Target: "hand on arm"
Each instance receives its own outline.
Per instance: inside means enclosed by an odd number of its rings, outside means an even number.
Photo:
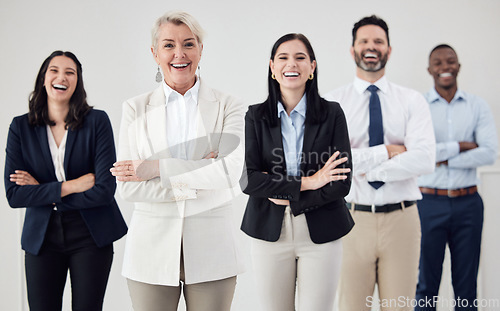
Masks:
[[[39,185],[39,182],[28,173],[28,172],[20,170],[15,170],[15,173],[10,175],[10,182],[14,182],[18,185],[22,186],[27,185]]]
[[[137,182],[149,180],[160,176],[159,167],[159,160],[126,160],[122,161],[115,162],[110,170],[113,176],[115,176],[118,181],[126,181],[124,182],[133,181]]]
[[[71,194],[84,192],[92,188],[95,184],[95,174],[91,173],[87,173],[87,174],[81,176],[81,177],[71,180],[63,182],[61,188],[61,197],[64,197]]]
[[[345,157],[335,160],[341,152],[337,151],[330,157],[323,167],[312,176],[308,177],[301,177],[301,186],[300,191],[316,190],[322,187],[331,182],[341,180],[345,180],[348,176],[344,174],[351,172],[351,168],[335,168],[339,165],[346,162],[349,158]],[[289,200],[278,199],[268,198],[269,200],[278,205],[288,205],[290,204]]]
[[[93,187],[95,183],[95,175],[92,173],[88,173],[76,179],[63,182],[61,188],[61,197],[64,197],[70,194],[74,193],[78,193],[86,191]],[[18,185],[22,186],[29,185],[39,185],[39,182],[29,173],[25,171],[20,170],[16,170],[15,173],[10,175],[10,180]]]
[[[459,142],[459,148],[460,152],[462,152],[470,150],[477,148],[478,148],[478,145],[474,142]]]
[[[406,147],[403,145],[386,145],[386,148],[388,153],[389,159],[394,157],[394,156],[398,155],[407,151]]]
[[[308,177],[302,177],[301,190],[302,191],[319,189],[330,182],[341,180],[345,180],[348,176],[344,174],[351,172],[350,168],[335,168],[339,165],[346,162],[349,158],[345,157],[335,160],[339,156],[340,152],[336,151],[327,161],[323,167],[312,176]]]
[[[467,142],[463,141],[458,143],[459,145],[459,151],[460,153],[474,149],[478,148],[478,145],[474,142]],[[445,161],[440,161],[436,163],[436,167],[438,167],[442,165],[448,165],[448,160],[443,160]]]
[[[160,176],[159,165],[159,160],[125,160],[121,161],[115,162],[110,170],[113,176],[115,176],[118,181],[136,181],[134,182],[144,181],[156,178]],[[204,159],[210,159],[218,157],[218,152],[213,151],[204,157]]]

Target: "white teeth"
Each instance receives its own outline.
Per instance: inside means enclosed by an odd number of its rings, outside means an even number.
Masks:
[[[173,64],[171,65],[175,68],[183,68],[188,66],[190,64],[185,63],[187,64]]]
[[[57,89],[59,89],[66,90],[67,88],[67,86],[59,84],[54,84],[53,87]]]
[[[450,77],[453,75],[450,73],[442,73],[438,75],[441,77]]]
[[[372,53],[366,53],[364,56],[364,57],[369,58],[376,58],[377,56],[376,54]]]
[[[299,76],[299,73],[297,72],[285,72],[284,75],[286,77],[295,77]]]

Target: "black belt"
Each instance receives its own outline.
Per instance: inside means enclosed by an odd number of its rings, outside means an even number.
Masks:
[[[365,205],[349,203],[346,203],[348,209],[352,209],[352,205],[354,205],[354,210],[361,211],[380,213],[388,213],[396,210],[400,210],[404,208],[409,207],[417,203],[415,202],[417,201],[403,201],[403,202],[391,204],[381,205],[377,205],[373,206],[373,210],[371,205]]]

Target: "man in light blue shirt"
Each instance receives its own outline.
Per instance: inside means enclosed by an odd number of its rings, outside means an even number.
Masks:
[[[419,305],[415,310],[421,311],[436,310],[434,297],[438,295],[446,244],[449,245],[451,255],[452,281],[456,300],[460,298],[463,306],[468,305],[467,309],[457,306],[456,310],[478,310],[472,306],[476,298],[477,278],[480,254],[483,217],[483,202],[477,191],[476,167],[493,164],[496,158],[498,145],[495,125],[492,114],[486,102],[478,97],[458,89],[456,80],[460,67],[455,49],[444,43],[435,47],[430,53],[428,71],[434,80],[434,88],[426,94],[432,116],[436,140],[436,168],[434,173],[419,177],[419,186],[424,198],[418,204],[422,231],[419,279],[416,296]]]

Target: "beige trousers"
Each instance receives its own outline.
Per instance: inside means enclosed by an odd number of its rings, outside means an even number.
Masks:
[[[236,284],[236,276],[225,279],[193,284],[183,284],[182,288],[185,299],[187,311],[230,311]],[[181,293],[181,282],[179,286],[168,286],[149,284],[127,279],[127,282],[134,311],[177,311]],[[182,258],[181,259],[180,281],[184,281],[184,268]]]
[[[340,282],[338,291],[339,299],[339,310],[346,311],[368,311],[376,302],[380,302],[380,311],[411,310],[411,301],[415,296],[418,273],[418,267],[420,251],[420,223],[417,206],[413,205],[404,209],[387,213],[375,213],[360,211],[351,211],[355,224],[353,230],[343,239],[344,245]],[[373,298],[375,284],[378,284],[379,300]]]
[[[322,244],[316,244],[311,241],[307,223],[304,214],[294,217],[288,206],[284,216],[280,238],[275,242],[269,242],[256,239],[252,239],[252,258],[258,294],[262,305],[255,311],[332,311],[340,272],[340,263],[342,255],[342,240],[338,240]]]

